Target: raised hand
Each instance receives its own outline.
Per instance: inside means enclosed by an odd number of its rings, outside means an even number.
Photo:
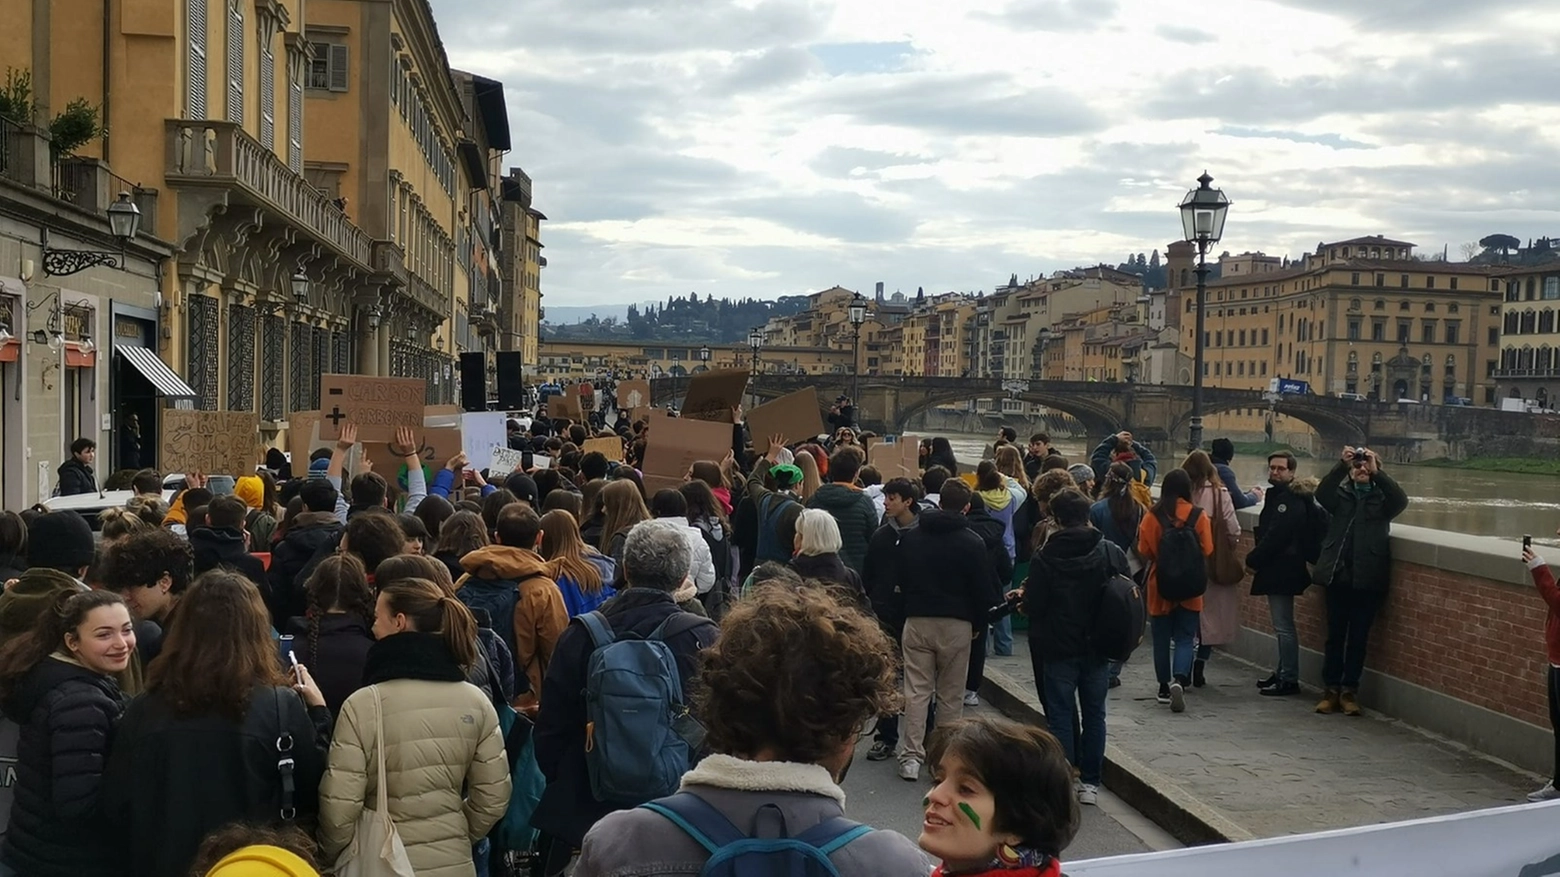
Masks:
[[[357,443],[358,437],[358,428],[356,424],[348,420],[341,426],[340,435],[336,443],[337,449],[344,451],[350,450]]]
[[[391,450],[399,456],[406,457],[415,457],[417,453],[417,445],[415,433],[411,427],[399,426],[395,432],[395,442]]]

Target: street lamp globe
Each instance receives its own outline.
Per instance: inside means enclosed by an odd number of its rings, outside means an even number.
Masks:
[[[1230,203],[1222,191],[1211,187],[1212,177],[1205,171],[1198,180],[1199,187],[1188,192],[1179,206],[1183,223],[1184,240],[1206,247],[1221,240]]]
[[[701,362],[707,364],[711,358],[711,351],[707,344],[699,349],[698,355]]]
[[[296,300],[301,303],[307,301],[310,288],[310,281],[307,275],[301,269],[291,277],[291,290]]]
[[[756,327],[751,329],[748,338],[749,345],[756,353],[763,345],[764,337],[760,328]]]
[[[858,292],[854,293],[848,308],[848,318],[850,323],[854,326],[858,327],[865,321],[867,308],[866,299]]]
[[[132,201],[129,192],[120,192],[116,201],[107,208],[108,220],[112,234],[123,241],[134,238],[138,233],[141,221],[141,211]]]

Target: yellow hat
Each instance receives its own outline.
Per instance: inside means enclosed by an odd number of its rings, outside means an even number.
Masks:
[[[263,505],[264,491],[264,482],[257,476],[252,475],[237,478],[234,489],[234,495],[245,502],[250,509],[258,509]]]
[[[319,877],[318,872],[298,855],[279,847],[266,845],[252,845],[240,849],[223,858],[207,873],[206,877]]]

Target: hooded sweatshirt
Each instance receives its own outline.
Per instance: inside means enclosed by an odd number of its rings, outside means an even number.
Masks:
[[[1035,629],[1035,642],[1046,659],[1065,659],[1091,656],[1090,641],[1095,616],[1105,582],[1115,573],[1128,574],[1126,554],[1099,531],[1087,525],[1061,530],[1050,537],[1034,559],[1025,589],[1024,610]]]
[[[1004,476],[1004,483],[1002,487],[974,492],[985,502],[987,512],[1004,526],[1003,543],[1010,561],[1016,557],[1016,539],[1013,525],[1015,514],[1027,498],[1027,491],[1013,479]]]
[[[549,574],[546,561],[532,550],[494,544],[469,552],[460,561],[467,574],[456,583],[457,595],[469,608],[485,610],[491,619],[495,630],[510,648],[519,667],[523,667],[533,690],[539,692],[558,640],[568,623],[569,618],[562,592]],[[508,626],[502,622],[506,616],[512,620]]]
[[[270,585],[263,562],[249,552],[243,532],[236,529],[200,527],[190,531],[189,538],[194,558],[193,570],[196,575],[218,567],[228,568],[250,579],[270,601]]]

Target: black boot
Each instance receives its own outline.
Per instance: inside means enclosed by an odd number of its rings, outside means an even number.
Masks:
[[[1193,665],[1192,680],[1192,686],[1196,688],[1201,688],[1206,686],[1205,671],[1206,661],[1199,659],[1194,661]]]

